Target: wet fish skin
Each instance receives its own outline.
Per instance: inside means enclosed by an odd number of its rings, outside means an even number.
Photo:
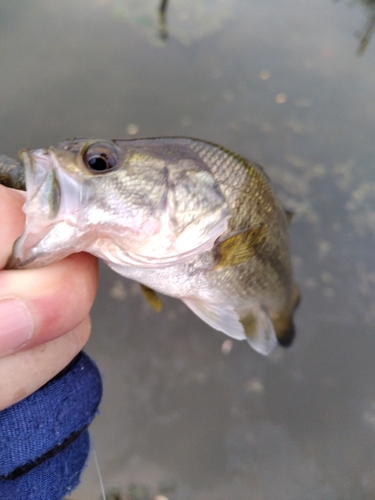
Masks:
[[[278,341],[287,346],[294,331],[292,316],[298,297],[290,262],[288,242],[288,217],[277,199],[267,176],[261,167],[218,145],[196,139],[174,137],[168,138],[117,140],[78,139],[64,142],[49,148],[20,153],[26,172],[27,195],[25,231],[16,243],[8,267],[21,268],[41,266],[59,260],[72,252],[87,251],[103,259],[113,269],[122,275],[140,282],[148,288],[183,300],[196,314],[213,327],[239,339],[247,339],[256,350],[264,354],[270,353]]]
[[[16,161],[4,155],[0,155],[0,184],[9,187],[25,191],[26,189],[24,168],[22,163]]]

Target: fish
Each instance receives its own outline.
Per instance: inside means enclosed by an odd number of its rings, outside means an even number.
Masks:
[[[291,345],[295,333],[293,314],[299,299],[299,292],[294,280],[290,257],[288,234],[291,214],[283,208],[264,169],[259,165],[219,145],[203,140],[186,137],[158,137],[121,140],[76,138],[46,148],[20,151],[21,165],[0,157],[0,173],[11,170],[18,188],[26,188],[24,210],[26,217],[24,231],[15,243],[6,268],[19,269],[39,267],[58,261],[75,252],[87,251],[103,260],[110,268],[125,277],[139,282],[147,299],[156,310],[161,310],[160,293],[180,299],[200,318],[209,325],[235,339],[245,340],[260,354],[269,355],[278,344],[285,346]],[[9,186],[13,183],[8,174],[4,174]]]

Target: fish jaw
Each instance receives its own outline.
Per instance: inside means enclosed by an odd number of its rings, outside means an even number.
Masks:
[[[24,165],[26,181],[26,201],[23,207],[26,218],[24,230],[21,236],[15,242],[12,254],[7,264],[7,268],[18,268],[41,267],[60,260],[72,253],[81,251],[85,245],[83,240],[84,230],[80,229],[79,218],[80,208],[84,202],[82,186],[76,179],[60,168],[54,155],[51,151],[39,149],[32,151],[21,150],[20,155]]]

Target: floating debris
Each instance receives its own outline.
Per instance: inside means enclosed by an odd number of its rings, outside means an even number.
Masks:
[[[113,285],[109,292],[110,296],[115,299],[119,301],[122,301],[126,299],[127,295],[127,293],[124,284],[121,280],[116,280]]]
[[[139,127],[137,125],[133,124],[128,124],[126,128],[126,133],[129,135],[136,135],[139,131]]]
[[[268,80],[271,76],[271,72],[269,70],[265,69],[265,70],[260,71],[259,76],[262,80]]]
[[[276,95],[275,99],[276,103],[281,104],[285,103],[287,99],[287,97],[285,93],[280,93]]]
[[[102,500],[125,500],[124,495],[123,497],[122,491],[118,488],[110,488],[109,490],[105,492],[105,498],[102,497]]]
[[[245,387],[246,392],[250,394],[254,394],[258,395],[263,394],[265,390],[263,381],[260,379],[256,377],[253,378],[246,382]]]
[[[233,348],[233,343],[230,339],[224,341],[221,347],[221,350],[222,354],[227,355],[229,355],[231,352]]]

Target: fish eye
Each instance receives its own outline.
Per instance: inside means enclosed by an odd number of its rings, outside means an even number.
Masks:
[[[83,161],[87,169],[95,173],[104,173],[112,170],[117,167],[118,159],[118,154],[116,149],[114,145],[110,143],[105,143],[96,143],[91,145],[84,151],[82,155]]]

